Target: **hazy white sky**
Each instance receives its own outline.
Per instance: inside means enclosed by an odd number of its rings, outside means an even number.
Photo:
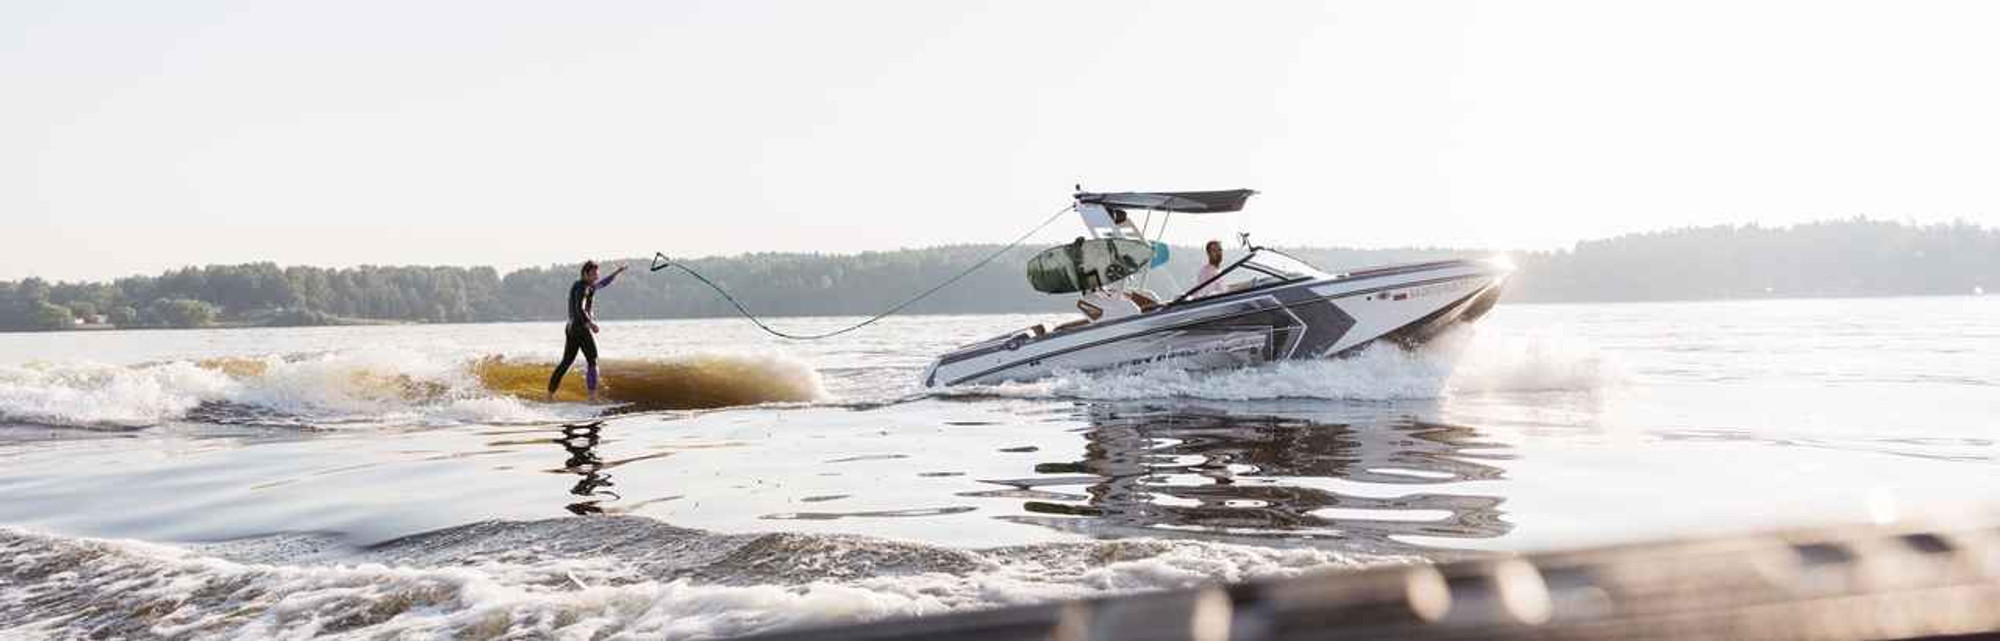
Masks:
[[[297,2],[8,0],[0,14],[0,277],[102,278],[193,264],[271,260],[289,264],[493,264],[504,268],[596,257],[812,250],[834,252],[1008,239],[1065,203],[1072,182],[1101,189],[1262,189],[1241,223],[1267,242],[1364,246],[1419,245],[1547,247],[1629,231],[1724,222],[1780,223],[1854,216],[2000,223],[2000,2],[1241,2],[511,2],[490,0]],[[1234,219],[1200,228],[1177,221],[1177,241],[1221,233]],[[1075,234],[1067,223],[1043,235],[1052,241]]]

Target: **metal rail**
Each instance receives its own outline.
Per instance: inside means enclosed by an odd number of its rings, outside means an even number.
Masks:
[[[882,641],[946,638],[956,641],[1070,640],[1510,639],[1899,639],[2000,638],[2000,528],[1993,525],[1945,527],[1900,524],[1786,532],[1775,534],[1476,559],[1433,566],[1391,568],[899,620],[784,632],[754,637],[761,640]]]

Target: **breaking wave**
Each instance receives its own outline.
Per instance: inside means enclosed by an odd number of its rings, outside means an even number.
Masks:
[[[802,363],[774,355],[696,354],[645,360],[606,360],[602,364],[608,406],[540,403],[552,363],[499,358],[440,358],[406,350],[372,349],[250,358],[183,360],[128,366],[65,363],[0,366],[0,422],[92,429],[137,429],[182,420],[212,423],[314,426],[349,425],[444,425],[466,423],[516,423],[572,419],[595,415],[615,405],[620,410],[700,409],[774,402],[808,402],[825,398],[818,374]],[[564,383],[558,401],[583,400],[581,366]]]
[[[1476,336],[1477,329],[1468,327],[1453,331],[1416,350],[1379,342],[1348,358],[1280,362],[1229,370],[1192,371],[1170,368],[1144,368],[1091,373],[1068,372],[1042,381],[971,387],[946,391],[945,395],[1076,398],[1090,400],[1128,400],[1158,398],[1189,398],[1236,401],[1292,398],[1377,401],[1437,399],[1456,394],[1523,392],[1597,392],[1616,385],[1622,378],[1614,364],[1596,350],[1552,337]]]
[[[1043,602],[1102,593],[1139,591],[1421,560],[1407,557],[1356,558],[1320,549],[1279,549],[1188,541],[1144,540],[1033,545],[968,551],[850,536],[801,534],[718,535],[668,526],[640,517],[595,517],[527,522],[486,522],[410,537],[356,552],[287,535],[199,548],[64,537],[0,527],[0,604],[0,636],[68,637],[447,638],[715,638],[814,625]]]
[[[774,402],[806,402],[826,399],[820,375],[808,365],[788,358],[768,355],[696,354],[670,359],[640,360],[602,360],[599,367],[608,385],[602,400],[630,405],[639,409],[702,409]],[[537,398],[544,394],[552,363],[485,358],[475,363],[471,369],[486,391],[517,398]],[[581,371],[575,371],[558,393],[558,400],[583,401],[585,397]]]

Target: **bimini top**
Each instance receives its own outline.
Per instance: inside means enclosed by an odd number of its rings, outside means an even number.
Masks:
[[[1112,207],[1129,208],[1186,213],[1221,213],[1241,210],[1248,198],[1257,192],[1250,189],[1179,192],[1130,192],[1096,193],[1080,192],[1074,195],[1077,203],[1093,203]]]

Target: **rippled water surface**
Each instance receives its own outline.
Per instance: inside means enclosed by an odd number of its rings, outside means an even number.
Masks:
[[[733,320],[608,323],[601,337],[612,404],[538,403],[536,389],[560,346],[560,327],[538,324],[0,335],[0,586],[0,630],[33,636],[432,635],[717,636],[784,627],[1480,554],[1796,524],[1992,509],[2000,494],[2000,298],[1943,298],[1602,305],[1503,305],[1483,323],[1415,353],[1379,348],[1352,359],[1213,373],[1138,371],[927,394],[913,384],[930,355],[1043,318],[1011,316],[900,318],[829,343],[778,343]],[[790,328],[832,328],[844,319],[791,319]]]

